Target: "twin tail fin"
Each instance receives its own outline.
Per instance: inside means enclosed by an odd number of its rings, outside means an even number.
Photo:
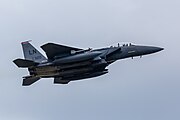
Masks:
[[[30,41],[25,41],[27,42],[23,42],[21,43],[22,45],[24,56],[24,57],[26,60],[30,60],[35,62],[40,63],[45,60],[46,60],[46,57],[45,57],[34,47],[30,44]]]

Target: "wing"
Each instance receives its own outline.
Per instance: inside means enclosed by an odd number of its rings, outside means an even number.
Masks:
[[[70,54],[71,50],[79,51],[80,50],[84,50],[82,49],[77,48],[73,47],[72,47],[61,45],[56,44],[52,43],[48,43],[40,47],[45,51],[46,54],[49,59],[53,59],[55,56],[59,55],[63,54],[62,55],[66,54]]]

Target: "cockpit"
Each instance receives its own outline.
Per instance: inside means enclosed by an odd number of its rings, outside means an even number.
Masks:
[[[127,43],[123,44],[118,43],[117,47],[122,47],[129,46],[135,46],[135,45],[131,43]],[[117,46],[110,46],[112,49],[112,47],[116,47]]]

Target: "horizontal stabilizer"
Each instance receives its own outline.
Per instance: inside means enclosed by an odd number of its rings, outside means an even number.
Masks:
[[[21,85],[25,86],[28,86],[34,83],[40,79],[39,77],[27,77],[29,78],[24,78],[23,80],[23,84]]]
[[[22,59],[17,59],[13,61],[18,67],[26,68],[37,65],[38,64],[40,64],[35,62],[34,61]]]
[[[53,59],[55,56],[63,54],[70,54],[72,50],[76,51],[83,50],[81,49],[72,47],[61,45],[56,44],[52,43],[48,43],[40,47],[45,51],[45,52],[47,56],[49,59]]]

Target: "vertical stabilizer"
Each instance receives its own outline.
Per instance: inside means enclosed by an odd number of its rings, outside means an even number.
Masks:
[[[32,60],[32,61],[40,63],[41,62],[47,59],[34,47],[30,44],[30,41],[25,41],[27,42],[23,42],[21,43],[22,45],[24,56],[25,59],[28,60]]]

